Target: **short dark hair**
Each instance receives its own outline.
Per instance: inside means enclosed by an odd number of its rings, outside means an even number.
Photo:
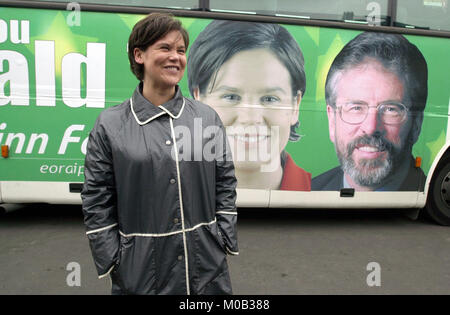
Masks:
[[[140,81],[142,81],[144,77],[144,66],[136,62],[134,56],[134,49],[138,48],[143,51],[160,39],[172,31],[179,31],[183,37],[186,49],[189,47],[189,37],[187,31],[182,26],[181,22],[174,18],[173,14],[157,13],[152,13],[135,24],[129,37],[128,44],[128,56],[131,70]]]
[[[412,111],[423,112],[426,104],[428,89],[427,83],[428,79],[428,75],[427,64],[424,57],[417,47],[411,43],[403,36],[399,34],[392,34],[372,32],[365,32],[360,34],[346,44],[336,57],[333,62],[328,73],[325,85],[325,95],[327,104],[335,108],[336,94],[336,86],[338,75],[344,71],[358,66],[365,63],[367,58],[373,58],[378,61],[388,70],[394,73],[400,80],[403,84],[404,90],[404,97],[403,102],[409,105]]]
[[[303,97],[306,87],[306,79],[304,67],[304,60],[302,52],[298,44],[288,31],[283,27],[277,24],[250,22],[218,20],[214,20],[200,33],[192,45],[189,52],[187,65],[188,71],[188,85],[191,96],[194,96],[194,90],[198,88],[200,94],[204,95],[211,81],[214,80],[221,66],[235,54],[247,50],[261,48],[266,48],[271,50],[286,68],[290,74],[292,90],[296,97],[297,91],[301,91]],[[300,124],[297,122],[291,129],[290,141],[298,140],[299,136],[294,129]]]

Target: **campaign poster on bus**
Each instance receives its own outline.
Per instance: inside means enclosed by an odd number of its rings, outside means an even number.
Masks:
[[[240,188],[272,190],[310,191],[338,190],[347,187],[363,190],[392,191],[423,190],[425,178],[436,156],[446,141],[449,100],[449,42],[446,38],[393,34],[312,26],[179,17],[190,36],[187,67],[180,85],[184,97],[197,99],[216,109],[226,128]],[[106,108],[120,104],[131,96],[138,83],[130,69],[127,53],[127,40],[133,26],[144,15],[94,12],[78,12],[58,10],[3,8],[0,20],[0,144],[9,147],[9,158],[0,158],[0,181],[84,182],[83,166],[88,136],[99,113]],[[415,164],[417,156],[422,160],[419,167]]]

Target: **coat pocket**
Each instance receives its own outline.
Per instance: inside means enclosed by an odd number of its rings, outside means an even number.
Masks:
[[[217,223],[213,223],[215,224],[210,225],[207,229],[210,233],[214,239],[216,243],[217,243],[224,253],[226,253],[226,249],[225,244],[223,241],[221,233],[218,227]]]
[[[123,294],[127,294],[127,292],[124,280],[126,280],[126,272],[125,268],[122,268],[124,261],[126,261],[127,254],[130,250],[133,245],[134,237],[127,237],[120,235],[120,242],[118,256],[114,269],[111,275],[114,283],[119,286]]]
[[[214,279],[207,285],[205,287],[202,293],[200,294],[205,295],[231,295],[233,294],[232,289],[231,282],[228,270],[228,268],[224,268],[226,269],[218,276]]]
[[[154,238],[150,237],[141,237],[137,236],[125,237],[121,235],[120,260],[113,278],[118,286],[119,285],[124,295],[125,294],[155,294],[156,286],[156,276],[155,257]]]

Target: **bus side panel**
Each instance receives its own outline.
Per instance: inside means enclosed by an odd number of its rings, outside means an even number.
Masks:
[[[25,202],[80,203],[79,193],[70,193],[68,183],[84,181],[84,159],[89,132],[100,112],[129,98],[138,81],[130,71],[127,53],[127,42],[132,26],[145,15],[80,11],[80,26],[69,23],[71,11],[34,9],[2,8],[1,24],[7,26],[0,49],[0,144],[9,146],[9,158],[0,158],[0,202]],[[356,192],[354,198],[341,198],[338,189],[311,191],[311,179],[333,170],[338,171],[340,164],[331,135],[333,127],[329,119],[332,115],[325,98],[325,82],[333,61],[343,48],[363,31],[326,27],[261,23],[252,24],[253,32],[274,29],[286,35],[277,37],[291,41],[288,47],[295,48],[296,54],[287,54],[293,58],[276,59],[273,51],[255,49],[240,55],[248,64],[253,63],[255,67],[234,67],[230,77],[235,80],[227,85],[238,84],[233,93],[220,93],[220,105],[211,97],[206,103],[216,109],[228,130],[236,119],[247,119],[250,125],[269,127],[265,134],[244,133],[230,138],[233,148],[246,150],[243,161],[234,153],[238,187],[238,202],[240,206],[277,207],[369,207],[376,206],[415,207],[423,205],[427,193],[411,192],[395,192]],[[427,188],[439,155],[448,138],[449,86],[450,59],[446,57],[450,48],[448,38],[406,35],[406,39],[417,47],[425,58],[428,68],[428,96],[419,138],[413,147],[411,157],[422,157],[421,168],[426,176]],[[227,23],[204,18],[179,17],[191,36],[188,58],[195,58],[193,48],[206,29],[215,25],[230,27]],[[260,141],[266,145],[272,134],[278,143],[263,154],[265,159],[244,161],[254,143]],[[296,65],[303,70],[307,89],[292,91],[290,67],[284,65],[296,59]],[[179,85],[185,97],[197,97],[187,82],[195,79],[195,69],[187,67],[185,74]],[[218,43],[210,47],[218,52],[219,44],[232,42],[224,40],[227,33],[216,30]],[[240,68],[248,76],[241,85],[237,80],[245,77],[235,74]],[[250,29],[250,24],[243,24],[241,29],[244,33]],[[205,58],[200,58],[200,66],[210,62]],[[261,90],[271,92],[260,94],[252,93]],[[207,47],[207,41],[200,45],[203,50]],[[239,58],[234,58],[234,66],[238,65]],[[279,96],[280,91],[289,92]]]
[[[81,204],[81,198],[79,193],[71,193],[69,189],[69,182],[50,182],[28,181],[4,181],[0,183],[0,188],[2,192],[2,199],[3,203],[13,204],[22,203],[38,203],[61,204]]]
[[[346,209],[385,208],[415,208],[420,207],[418,204],[418,192],[376,192],[378,193],[357,191],[353,197],[341,197],[339,191],[302,192],[282,191],[272,191],[270,198],[270,207],[279,208],[324,208],[335,209],[342,208]]]

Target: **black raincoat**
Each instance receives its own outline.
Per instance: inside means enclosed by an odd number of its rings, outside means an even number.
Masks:
[[[89,138],[85,163],[85,181],[81,195],[84,218],[88,238],[99,277],[112,276],[113,293],[126,294],[232,294],[231,285],[226,258],[226,254],[238,255],[236,227],[237,218],[236,205],[236,181],[232,159],[222,123],[216,112],[202,103],[183,97],[177,85],[175,98],[160,106],[155,106],[142,96],[142,83],[136,89],[131,99],[103,111],[99,116]]]

